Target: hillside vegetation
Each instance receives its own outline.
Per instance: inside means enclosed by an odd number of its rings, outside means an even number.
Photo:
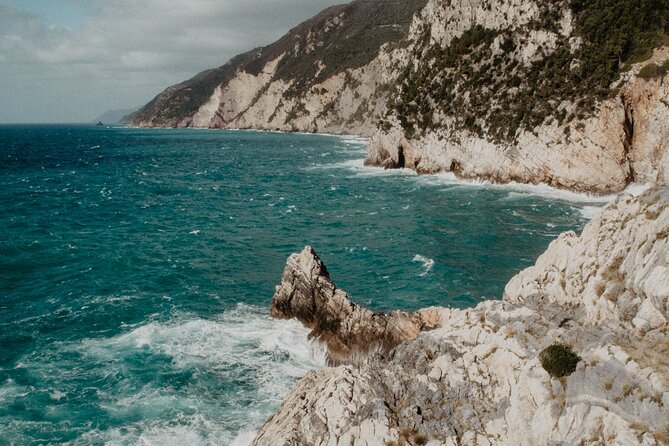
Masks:
[[[427,132],[440,125],[437,114],[453,117],[455,123],[452,132],[465,129],[498,142],[512,142],[520,129],[531,130],[547,120],[557,120],[560,124],[592,115],[600,101],[616,95],[615,83],[630,64],[648,59],[654,48],[669,42],[669,0],[550,0],[541,3],[541,19],[533,21],[527,29],[490,30],[476,25],[445,47],[430,41],[428,28],[424,28],[424,36],[412,49],[413,60],[421,60],[419,64],[409,64],[397,82],[391,113],[396,115],[408,137]],[[530,32],[539,30],[557,35],[554,47],[540,48],[540,57],[523,64],[520,54]],[[567,7],[574,14],[574,28],[572,36],[560,34],[559,21]],[[660,67],[643,72],[646,76],[657,76],[667,72]]]

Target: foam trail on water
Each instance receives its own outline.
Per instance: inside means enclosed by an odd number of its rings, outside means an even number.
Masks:
[[[416,254],[412,260],[412,262],[418,262],[422,263],[423,271],[419,276],[423,277],[426,276],[430,273],[434,266],[435,262],[433,259],[417,254]]]
[[[459,178],[451,172],[441,172],[433,174],[421,175],[410,169],[387,169],[364,165],[364,157],[335,163],[315,164],[311,169],[345,169],[351,171],[356,177],[387,176],[399,176],[412,177],[421,184],[431,186],[440,186],[485,187],[509,190],[508,195],[510,199],[532,195],[576,203],[605,205],[615,199],[619,194],[615,193],[599,195],[583,192],[576,192],[557,188],[544,184],[531,184],[512,182],[503,184],[481,179],[465,179]],[[635,184],[629,185],[623,192],[637,196],[649,189],[651,184]]]
[[[364,146],[365,148],[368,143],[368,139],[363,137],[348,135],[342,135],[338,137],[340,138],[342,142],[349,144]]]

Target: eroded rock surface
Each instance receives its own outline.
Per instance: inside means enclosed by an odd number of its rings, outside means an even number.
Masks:
[[[623,195],[588,224],[580,237],[570,232],[559,237],[538,260],[536,265],[518,274],[507,286],[503,300],[485,302],[472,309],[441,309],[442,327],[419,334],[414,340],[402,343],[386,355],[372,355],[357,367],[342,366],[309,373],[286,397],[280,408],[259,432],[254,445],[371,445],[408,444],[485,445],[489,444],[548,445],[598,444],[602,445],[669,444],[669,189],[656,187],[639,198]],[[538,353],[553,343],[569,344],[581,358],[574,373],[564,378],[552,378],[541,365]],[[283,282],[315,285],[302,291],[302,295],[328,297],[344,295],[328,281],[293,280],[285,275]],[[323,265],[314,265],[305,271],[319,270]],[[346,311],[353,315],[364,310],[359,308]],[[301,255],[310,259],[309,250]],[[300,262],[295,256],[289,263]]]
[[[272,317],[283,319],[296,318],[311,330],[311,337],[319,339],[328,346],[328,361],[330,365],[347,364],[357,364],[367,358],[371,352],[379,352],[384,355],[400,343],[414,339],[421,331],[433,329],[441,325],[442,319],[441,309],[431,308],[412,313],[401,311],[395,311],[388,314],[376,313],[354,304],[345,292],[337,288],[330,278],[325,266],[311,247],[306,247],[300,254],[294,254],[289,257],[282,278],[281,285],[277,287],[270,310]]]

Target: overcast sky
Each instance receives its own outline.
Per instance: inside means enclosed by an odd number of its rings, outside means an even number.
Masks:
[[[220,66],[236,54],[274,41],[294,26],[328,6],[343,3],[348,0],[0,0],[0,123],[41,123],[90,122],[108,110],[132,108],[145,104],[166,87],[191,77],[204,69]]]

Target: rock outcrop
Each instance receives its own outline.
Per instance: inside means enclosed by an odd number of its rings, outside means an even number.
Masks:
[[[296,318],[312,330],[309,337],[321,340],[327,347],[327,357],[329,365],[358,364],[365,360],[372,353],[386,354],[400,343],[412,340],[422,331],[435,329],[441,325],[442,317],[441,310],[437,308],[429,308],[413,313],[395,311],[388,314],[374,313],[353,303],[345,292],[337,288],[330,278],[324,265],[311,247],[306,247],[301,253],[291,255],[287,261],[281,284],[277,289],[272,301],[270,312],[272,317],[282,319]]]
[[[392,116],[385,121],[389,127],[379,130],[372,136],[365,164],[387,168],[409,168],[423,174],[442,172],[452,172],[460,178],[490,180],[500,183],[544,183],[555,187],[585,192],[604,193],[620,191],[632,183],[653,183],[669,176],[669,83],[666,78],[642,79],[637,75],[647,64],[669,60],[669,47],[663,47],[647,62],[635,65],[624,76],[619,86],[619,96],[603,101],[596,112],[583,118],[560,124],[555,120],[548,120],[530,129],[519,129],[514,141],[494,141],[485,135],[465,129],[454,129],[455,118],[442,115],[438,126],[430,131],[409,138],[397,119]],[[579,111],[575,105],[566,103],[562,106],[571,113]]]
[[[254,445],[432,445],[541,444],[660,445],[669,443],[669,188],[663,187],[650,190],[638,198],[623,194],[587,225],[581,236],[567,232],[554,241],[534,266],[518,274],[508,283],[502,300],[485,302],[472,309],[440,309],[441,327],[422,333],[384,354],[372,354],[356,366],[339,366],[309,373],[287,396],[279,409],[258,432]],[[329,280],[322,265],[309,249],[290,259],[272,313],[287,316],[290,310],[277,310],[277,304],[299,309],[304,304],[292,305],[286,299],[292,294],[316,311],[351,315],[359,326],[375,323],[358,307],[353,307]],[[581,358],[569,376],[553,377],[541,366],[540,351],[553,344],[568,344]],[[318,315],[307,312],[302,318],[311,327]],[[341,319],[338,327],[345,327],[348,321]]]

